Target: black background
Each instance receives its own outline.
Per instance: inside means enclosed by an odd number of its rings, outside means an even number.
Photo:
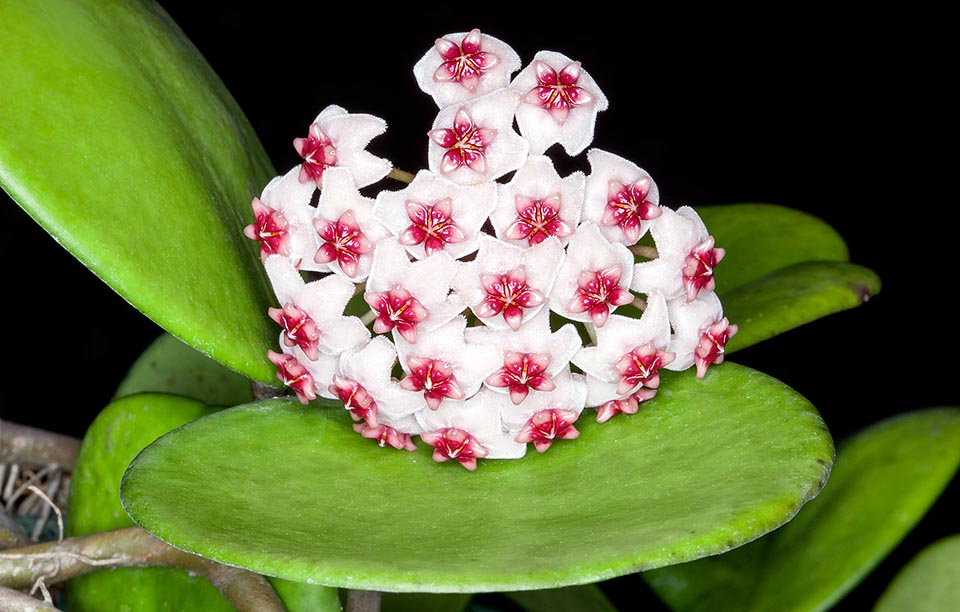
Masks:
[[[852,261],[876,269],[885,284],[882,292],[863,307],[829,317],[737,354],[733,359],[784,380],[815,403],[837,441],[887,416],[919,408],[960,403],[954,387],[956,316],[946,293],[955,283],[954,198],[942,179],[952,170],[936,151],[947,141],[944,42],[937,36],[935,18],[926,24],[912,15],[864,15],[779,7],[776,14],[725,9],[677,14],[642,5],[627,11],[587,2],[569,12],[539,2],[524,19],[498,4],[474,2],[375,10],[365,4],[275,2],[251,9],[220,2],[161,2],[215,69],[247,115],[280,173],[298,162],[291,143],[328,103],[384,117],[390,128],[371,148],[410,172],[425,166],[426,136],[437,107],[416,86],[410,68],[437,36],[476,27],[511,44],[525,63],[540,49],[556,50],[581,61],[610,99],[610,110],[599,115],[595,145],[629,158],[652,173],[668,206],[771,201],[823,217],[847,239]],[[4,197],[2,251],[7,265],[8,380],[2,398],[2,417],[80,436],[109,397],[130,363],[160,331],[92,275]],[[956,530],[957,478],[948,491],[906,541],[836,608],[851,611],[871,606],[900,566],[925,545]],[[639,578],[625,577],[606,583],[622,609],[659,609]]]

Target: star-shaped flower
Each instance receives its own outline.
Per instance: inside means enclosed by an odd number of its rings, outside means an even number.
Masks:
[[[374,200],[360,195],[349,170],[342,168],[332,168],[325,173],[324,185],[313,220],[317,250],[313,260],[317,265],[313,268],[319,271],[332,271],[354,282],[361,282],[368,276],[372,262],[374,245],[390,234],[373,215]]]
[[[575,172],[565,178],[560,177],[549,158],[544,156],[531,156],[508,183],[498,185],[498,203],[490,217],[498,238],[520,246],[534,246],[550,236],[556,236],[565,245],[579,222],[583,199],[585,176],[582,172]]]
[[[288,258],[295,266],[299,266],[302,259],[313,244],[311,218],[315,210],[309,204],[316,187],[312,184],[302,184],[298,181],[296,168],[281,177],[276,177],[267,184],[259,198],[253,198],[252,205],[255,221],[244,228],[244,233],[247,238],[260,242],[260,252],[262,261],[266,261],[268,256],[276,255]]]
[[[446,429],[456,429],[469,434],[475,444],[487,452],[466,459],[474,459],[485,456],[489,458],[520,458],[526,453],[526,445],[515,441],[515,434],[508,432],[501,426],[500,409],[505,396],[482,388],[478,393],[463,402],[444,402],[436,411],[426,410],[417,413],[416,417],[426,434],[421,434],[421,440],[437,448],[435,441],[442,441],[444,436],[441,432]],[[455,452],[446,457],[459,460],[465,455],[461,452]],[[463,465],[469,469],[476,466],[474,461]],[[434,461],[447,460],[434,453]],[[461,442],[469,439],[458,435],[456,439]],[[449,448],[453,451],[460,446],[453,443]]]
[[[555,377],[556,387],[551,391],[531,394],[526,401],[519,404],[515,404],[502,395],[499,407],[504,427],[516,436],[529,424],[529,420],[545,410],[557,409],[571,412],[575,415],[579,415],[585,407],[587,398],[587,384],[584,376],[564,371]],[[522,440],[517,438],[518,442],[529,442],[533,440]]]
[[[323,188],[323,178],[328,168],[338,166],[349,169],[359,187],[370,185],[385,177],[393,167],[391,162],[373,155],[365,150],[370,140],[386,131],[386,122],[372,115],[348,113],[343,107],[331,105],[322,110],[309,129],[307,137],[294,139],[294,147],[304,160],[297,172],[301,183],[313,182],[318,188]]]
[[[560,143],[570,157],[578,155],[592,142],[597,113],[607,109],[608,101],[591,76],[575,61],[562,54],[548,51],[542,51],[536,54],[534,61],[520,72],[509,87],[524,97],[516,110],[516,118],[521,134],[530,141],[532,153],[542,153],[554,143]]]
[[[409,393],[403,390],[392,377],[392,371],[397,359],[396,347],[383,336],[376,336],[361,349],[347,352],[342,356],[340,365],[341,375],[334,381],[342,400],[346,395],[351,400],[343,404],[357,418],[363,419],[372,427],[388,425],[400,433],[420,434],[423,430],[412,415],[423,406],[409,400]]]
[[[515,51],[505,43],[487,34],[482,34],[478,28],[469,32],[449,34],[437,39],[435,45],[414,65],[414,74],[418,84],[423,91],[431,96],[439,108],[459,103],[481,96],[508,85],[511,74],[520,69],[521,61]]]
[[[383,191],[378,195],[374,211],[383,224],[390,230],[415,258],[420,259],[441,250],[456,259],[476,251],[481,228],[496,204],[494,184],[460,185],[425,170],[419,172],[408,186],[398,191]]]
[[[568,245],[567,254],[550,297],[550,309],[564,317],[577,321],[591,322],[598,327],[604,326],[609,314],[618,307],[633,302],[634,296],[628,291],[632,277],[634,256],[622,244],[609,242],[593,222],[583,223]]]
[[[723,316],[722,303],[713,291],[704,290],[699,292],[696,298],[689,302],[683,299],[675,300],[669,303],[670,318],[675,330],[669,349],[676,354],[676,360],[665,367],[671,370],[684,370],[695,364],[697,368],[697,377],[702,379],[710,365],[722,363],[727,342],[738,330],[738,326],[729,323],[728,319]]]
[[[629,246],[635,244],[648,230],[652,220],[660,216],[659,193],[657,186],[648,173],[626,159],[599,149],[591,149],[587,154],[592,170],[586,182],[583,218],[599,225],[605,237],[612,242],[619,242]]]
[[[714,267],[724,258],[725,250],[714,246],[714,240],[697,213],[692,208],[684,206],[675,211],[662,207],[662,216],[656,219],[649,230],[656,244],[658,258],[636,264],[631,287],[636,291],[644,293],[655,291],[661,292],[669,301],[684,296],[688,302],[694,300],[701,290],[711,291],[715,289]]]
[[[314,379],[303,365],[292,355],[272,351],[268,349],[268,357],[278,369],[277,378],[287,386],[294,390],[299,400],[303,405],[316,398]]]
[[[544,305],[555,280],[557,270],[563,261],[563,250],[557,238],[551,237],[535,246],[524,250],[486,235],[481,238],[479,251],[474,261],[464,264],[455,280],[455,286],[459,289],[464,300],[483,323],[496,329],[510,329],[517,332],[523,322],[535,316]]]
[[[494,180],[505,174],[518,168],[526,161],[529,144],[512,129],[513,115],[519,98],[512,90],[500,89],[460,105],[454,105],[441,109],[429,132],[428,157],[428,166],[430,170],[460,184],[473,184]]]
[[[490,345],[465,343],[464,334],[467,319],[459,315],[443,326],[431,332],[420,335],[416,344],[407,343],[402,337],[395,337],[397,349],[405,375],[399,386],[423,398],[419,402],[421,408],[424,402],[429,409],[436,410],[448,400],[462,400],[477,393],[485,379],[501,365],[500,351]]]
[[[613,399],[624,399],[643,385],[644,381],[649,381],[653,387],[659,384],[659,379],[653,377],[658,369],[673,360],[673,354],[667,351],[670,341],[670,323],[666,301],[658,294],[652,294],[648,300],[647,307],[640,320],[611,314],[605,326],[597,330],[597,346],[583,348],[573,357],[572,362],[588,375],[587,381],[589,388],[587,404],[591,406],[599,406]]]
[[[555,408],[548,408],[535,413],[527,422],[516,437],[516,441],[523,443],[532,442],[538,452],[542,453],[549,449],[556,440],[569,439],[577,439],[581,433],[572,425],[579,417],[579,413],[574,411]]]

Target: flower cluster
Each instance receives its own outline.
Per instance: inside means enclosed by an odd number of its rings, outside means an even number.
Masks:
[[[280,326],[280,352],[269,351],[279,377],[305,404],[318,396],[340,400],[356,422],[354,429],[383,446],[413,450],[412,435],[434,448],[434,461],[454,460],[473,471],[479,458],[519,458],[531,443],[542,453],[556,440],[577,438],[576,422],[585,408],[595,408],[599,423],[619,413],[634,413],[658,391],[661,369],[682,370],[696,365],[698,378],[723,359],[725,343],[738,329],[724,317],[715,289],[714,269],[724,256],[693,209],[660,206],[658,186],[647,172],[620,156],[594,148],[586,153],[591,172],[560,177],[546,151],[558,143],[569,156],[580,155],[592,142],[597,113],[607,108],[607,99],[581,64],[555,52],[539,52],[524,69],[515,51],[501,41],[477,30],[441,37],[413,68],[418,85],[441,107],[428,136],[428,164],[402,190],[381,190],[374,200],[357,191],[391,175],[392,164],[364,150],[387,127],[382,119],[329,106],[293,145],[304,161],[285,175],[274,179],[252,203],[255,219],[244,232],[259,243],[263,262],[280,305],[268,314]]]

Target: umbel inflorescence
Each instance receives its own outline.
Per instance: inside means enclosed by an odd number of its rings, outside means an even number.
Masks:
[[[597,113],[607,108],[607,99],[580,64],[559,53],[542,51],[524,69],[512,47],[475,30],[441,37],[413,68],[417,83],[441,108],[428,135],[428,164],[405,187],[366,198],[358,190],[388,177],[392,164],[364,150],[370,140],[387,129],[383,119],[330,106],[319,114],[306,136],[293,142],[304,162],[269,183],[252,204],[255,220],[244,232],[259,243],[263,262],[280,305],[268,314],[280,327],[280,352],[268,352],[280,378],[304,404],[318,396],[340,400],[356,422],[354,429],[383,446],[414,450],[413,436],[434,447],[434,461],[454,459],[472,471],[478,458],[520,458],[530,442],[542,453],[555,441],[579,436],[574,424],[585,408],[594,408],[601,423],[620,413],[634,413],[658,392],[660,369],[683,370],[695,365],[698,377],[723,359],[725,343],[738,329],[724,317],[715,289],[714,269],[723,255],[694,209],[660,207],[658,187],[648,173],[623,157],[595,148],[586,152],[591,172],[560,177],[546,151],[558,143],[569,156],[580,155],[592,142]],[[357,305],[362,293],[364,315],[346,315],[348,304]],[[638,243],[649,232],[653,245]]]

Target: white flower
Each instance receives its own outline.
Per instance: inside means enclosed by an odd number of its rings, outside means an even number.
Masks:
[[[511,433],[518,433],[537,412],[548,409],[559,409],[572,411],[579,415],[586,405],[587,393],[587,385],[584,376],[564,372],[555,378],[556,388],[550,392],[531,394],[527,400],[519,404],[507,401],[501,403],[500,407],[503,424]]]
[[[442,432],[447,439],[453,433],[445,430],[455,429],[468,433],[482,448],[481,453],[477,453],[469,444],[464,445],[465,449],[471,449],[474,460],[477,457],[497,458],[518,458],[525,455],[526,445],[516,441],[514,435],[504,430],[501,424],[500,410],[504,406],[505,396],[482,388],[477,394],[464,402],[445,402],[435,411],[426,409],[416,414],[418,421],[425,432]],[[440,451],[444,447],[435,444],[437,438],[423,434],[420,438]],[[463,454],[446,458],[461,459]]]
[[[565,245],[579,223],[584,194],[585,175],[578,171],[562,179],[556,171],[550,159],[545,156],[531,156],[507,184],[498,185],[498,200],[496,209],[491,213],[490,218],[498,238],[522,246],[534,246],[550,236],[556,236]]]
[[[711,291],[715,288],[714,269],[725,254],[724,248],[714,248],[714,241],[696,211],[684,205],[675,212],[665,207],[661,208],[663,214],[654,221],[650,229],[658,254],[656,259],[636,264],[631,286],[634,291],[648,293],[656,291],[662,293],[668,301],[678,298],[685,294],[687,301],[693,300],[701,290]]]
[[[533,317],[543,308],[563,259],[563,249],[557,238],[551,237],[535,246],[525,249],[511,245],[487,235],[482,235],[476,259],[463,265],[454,282],[462,297],[477,317],[485,324],[495,329],[510,329],[517,332],[523,322]]]
[[[463,104],[446,107],[439,112],[428,135],[428,167],[432,171],[461,184],[474,184],[495,179],[522,166],[526,159],[529,148],[528,141],[513,131],[513,115],[519,98],[512,90],[500,89],[491,93]]]
[[[358,186],[363,187],[374,183],[385,177],[393,167],[391,162],[367,152],[365,148],[373,138],[385,132],[387,122],[373,115],[348,113],[344,108],[332,104],[321,111],[310,127],[308,137],[294,139],[294,147],[304,160],[298,171],[300,183],[313,182],[319,188],[323,188],[323,176],[327,168],[337,166],[349,168]]]
[[[260,197],[253,199],[252,206],[255,218],[255,222],[245,227],[244,234],[252,240],[259,241],[262,262],[272,255],[282,256],[290,260],[294,266],[299,266],[305,257],[313,257],[307,253],[313,250],[313,236],[314,232],[311,221],[314,211],[310,202],[316,187],[311,183],[303,184],[298,180],[298,170],[294,168],[285,175],[272,179],[264,189]]]
[[[349,170],[335,167],[325,171],[324,185],[313,220],[317,250],[309,267],[304,263],[301,267],[308,270],[331,271],[344,276],[352,282],[362,282],[369,274],[372,263],[374,245],[390,234],[373,215],[374,200],[360,195]]]
[[[659,384],[658,370],[673,359],[673,354],[666,352],[670,342],[670,323],[667,306],[662,296],[653,293],[648,300],[647,307],[640,319],[611,315],[604,327],[597,329],[597,346],[583,348],[573,357],[572,362],[588,375],[588,405],[596,406],[614,399],[622,399],[633,393],[640,387],[656,388]]]
[[[659,192],[656,184],[647,172],[626,159],[599,149],[592,149],[587,153],[592,170],[586,181],[583,219],[598,224],[605,237],[610,241],[623,243],[629,246],[635,244],[649,229],[651,220],[660,216]]]
[[[431,331],[445,324],[465,310],[466,306],[457,293],[451,293],[451,286],[459,268],[458,262],[444,252],[437,252],[422,260],[411,263],[404,247],[392,240],[386,240],[377,244],[372,268],[366,286],[364,300],[378,316],[374,323],[374,332],[385,333],[395,330],[409,342],[416,342],[419,330]]]
[[[349,281],[334,274],[306,284],[297,270],[284,257],[270,256],[265,263],[265,269],[281,306],[286,310],[289,304],[308,316],[317,327],[316,350],[327,355],[336,355],[364,343],[371,335],[357,317],[343,317],[344,308],[354,293],[354,285]],[[285,328],[281,335],[281,341],[293,338],[292,330]]]
[[[416,344],[411,344],[398,335],[394,337],[401,365],[406,375],[400,382],[400,386],[418,397],[412,401],[435,411],[446,400],[462,400],[477,393],[486,377],[501,365],[500,352],[494,347],[477,344],[468,344],[464,342],[465,318],[458,316],[445,325],[431,332],[420,335]]]
[[[422,431],[413,415],[420,407],[408,401],[408,396],[392,378],[391,373],[397,358],[395,346],[383,336],[377,336],[360,350],[347,352],[341,357],[340,368],[342,376],[335,377],[333,390],[344,402],[345,408],[351,412],[355,419],[362,419],[372,426],[385,424],[402,433],[414,434]]]
[[[567,254],[550,296],[550,309],[564,317],[577,321],[591,322],[600,328],[604,325],[609,314],[619,306],[631,303],[635,297],[628,291],[633,273],[634,259],[629,250],[621,244],[608,242],[594,223],[588,222],[580,226],[568,245]]]
[[[441,108],[481,96],[508,85],[512,74],[521,68],[520,58],[512,48],[498,39],[475,29],[469,32],[449,34],[437,39],[435,44],[415,65],[413,71],[419,87],[433,98],[437,106]]]
[[[519,73],[509,87],[522,95],[522,101],[516,110],[516,118],[521,134],[531,142],[531,152],[539,154],[555,143],[560,143],[569,156],[576,156],[592,143],[597,113],[607,109],[608,101],[593,79],[580,65],[563,54],[549,51],[538,52],[533,62]]]
[[[728,319],[723,316],[722,303],[713,291],[702,290],[692,302],[684,299],[673,300],[669,304],[669,313],[675,332],[670,345],[670,350],[676,354],[676,359],[665,367],[671,370],[684,370],[695,364],[697,368],[697,377],[702,378],[711,364],[720,364],[724,358],[725,347],[730,338],[738,332],[738,326],[730,324]]]
[[[491,183],[483,183],[475,185],[460,185],[422,169],[408,186],[398,191],[384,191],[378,194],[374,212],[381,221],[399,240],[415,258],[421,259],[436,252],[443,251],[456,259],[474,252],[477,248],[481,228],[496,204],[495,186]]]

